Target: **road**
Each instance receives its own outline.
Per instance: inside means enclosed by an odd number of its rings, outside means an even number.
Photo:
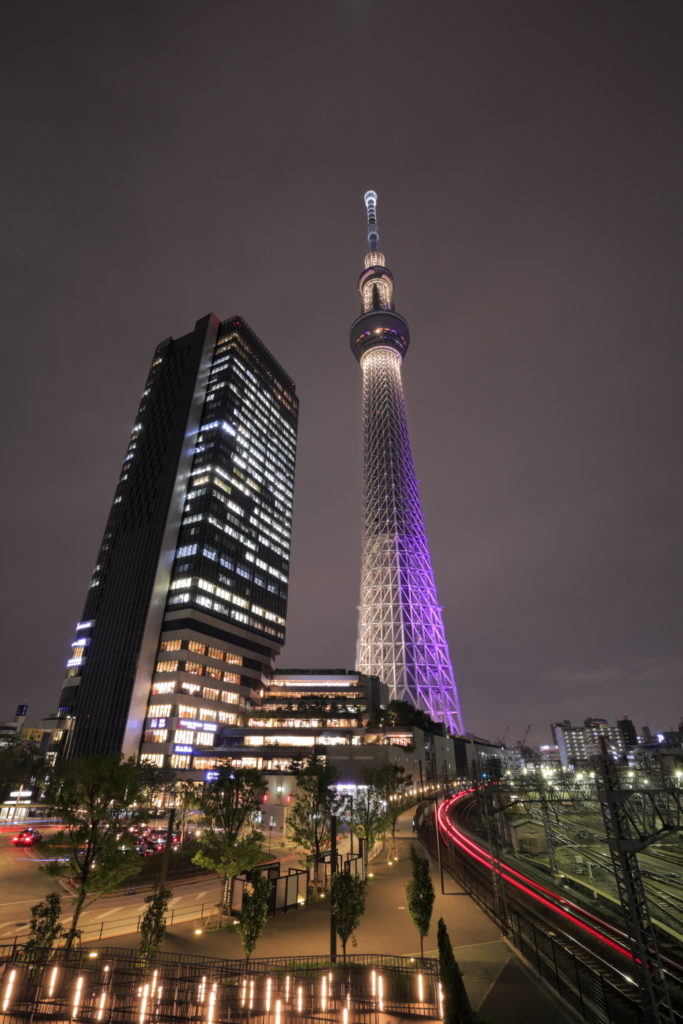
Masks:
[[[47,860],[41,846],[18,849],[10,843],[18,828],[0,830],[0,877],[2,881],[2,898],[0,902],[0,944],[23,938],[28,934],[31,907],[51,891],[59,891],[64,911],[63,924],[68,923],[72,895],[63,881],[48,877],[39,869]],[[142,888],[129,895],[119,893],[102,897],[89,906],[80,916],[84,939],[105,938],[137,931],[137,922],[145,908],[144,897],[151,890]],[[220,890],[218,881],[210,876],[200,876],[200,878],[172,884],[173,894],[168,913],[176,920],[189,921],[209,913],[217,901]],[[40,830],[46,838],[56,829],[41,826]]]
[[[47,860],[40,845],[31,848],[19,849],[11,845],[11,836],[17,832],[16,828],[0,832],[0,877],[3,881],[0,909],[0,944],[28,937],[31,907],[51,891],[58,891],[62,898],[63,924],[68,925],[73,896],[65,882],[47,876],[39,869]],[[130,895],[121,892],[101,897],[92,903],[82,912],[79,924],[84,941],[103,940],[137,932],[139,919],[146,909],[144,899],[152,889],[138,885]],[[213,914],[220,895],[220,882],[212,875],[201,875],[193,879],[168,882],[173,894],[169,904],[168,919],[170,925],[184,921],[198,927]],[[299,854],[274,846],[267,860],[278,859],[285,869],[299,863]],[[56,830],[40,826],[45,837]]]

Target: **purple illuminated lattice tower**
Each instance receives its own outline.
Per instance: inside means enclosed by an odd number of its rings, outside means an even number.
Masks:
[[[363,312],[351,327],[350,344],[363,372],[364,480],[363,541],[357,660],[358,671],[378,676],[389,688],[391,699],[404,700],[425,711],[456,734],[463,731],[461,713],[434,578],[408,432],[401,372],[402,360],[410,343],[408,324],[393,308],[393,278],[378,247],[376,192],[366,192],[369,249],[359,283]]]

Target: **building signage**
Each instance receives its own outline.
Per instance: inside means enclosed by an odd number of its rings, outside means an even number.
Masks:
[[[197,731],[217,732],[217,723],[203,722],[191,720],[179,719],[179,728]]]

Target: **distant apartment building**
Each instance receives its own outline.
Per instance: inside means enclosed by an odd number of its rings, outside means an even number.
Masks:
[[[24,724],[28,711],[28,706],[24,704],[19,704],[17,708],[14,718],[4,722],[0,722],[0,747],[6,746],[23,734]]]
[[[605,740],[609,754],[616,759],[620,759],[637,744],[637,739],[632,721],[625,717],[612,726],[606,718],[585,718],[583,726],[573,726],[569,720],[551,723],[553,742],[557,747],[560,761],[563,766],[585,764],[601,752],[601,738]]]

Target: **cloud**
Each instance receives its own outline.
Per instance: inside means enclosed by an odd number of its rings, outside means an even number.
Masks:
[[[598,687],[615,683],[628,687],[631,692],[633,687],[652,688],[681,682],[683,678],[683,656],[659,657],[661,658],[636,659],[619,666],[562,667],[551,670],[547,675],[548,682],[554,686],[569,687]]]

